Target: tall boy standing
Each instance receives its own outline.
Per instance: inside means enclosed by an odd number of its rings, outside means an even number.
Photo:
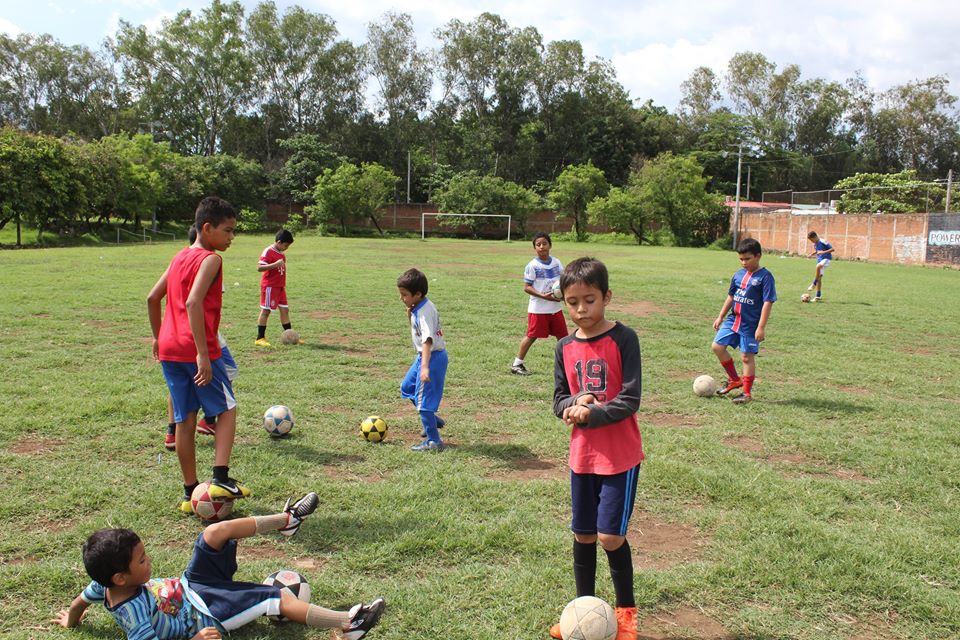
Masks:
[[[765,339],[765,329],[773,304],[777,299],[774,276],[766,269],[759,266],[762,253],[760,242],[749,237],[739,243],[737,250],[742,268],[732,276],[727,297],[712,327],[717,331],[711,348],[728,374],[728,381],[718,394],[725,395],[736,389],[743,388],[743,394],[732,399],[734,403],[743,404],[752,401],[752,389],[756,374],[755,356],[759,350],[759,343]],[[727,349],[728,345],[740,350],[743,364],[743,378],[739,376],[732,358]]]
[[[814,302],[822,302],[822,280],[823,272],[831,263],[834,250],[833,246],[825,240],[821,239],[815,231],[808,232],[808,240],[814,244],[814,249],[810,256],[815,256],[817,261],[814,280],[807,290],[811,290],[816,289],[816,294]]]
[[[417,355],[401,383],[400,389],[402,397],[411,400],[419,413],[423,429],[423,441],[411,448],[415,451],[442,451],[444,446],[438,430],[443,424],[436,414],[442,399],[448,360],[439,314],[435,305],[427,298],[428,284],[426,276],[417,269],[409,269],[396,280],[401,302],[406,306],[410,323],[412,342]]]
[[[211,498],[239,498],[248,496],[251,492],[228,475],[236,427],[236,402],[217,338],[222,304],[222,259],[217,252],[227,250],[235,236],[236,212],[228,202],[216,197],[207,197],[201,201],[196,211],[195,224],[199,234],[195,243],[179,252],[148,295],[148,313],[153,333],[153,355],[161,363],[172,401],[176,426],[176,450],[183,478],[184,496],[180,504],[181,511],[191,512],[190,497],[197,484],[195,440],[197,412],[202,407],[206,415],[219,416],[215,437],[215,458],[210,489]],[[166,297],[165,311],[160,307]]]
[[[261,346],[271,346],[265,336],[267,321],[272,310],[279,309],[282,327],[284,331],[292,328],[289,316],[289,308],[285,291],[286,277],[286,259],[285,252],[292,244],[294,240],[292,233],[282,228],[275,236],[275,242],[265,248],[259,259],[257,271],[262,272],[261,285],[260,313],[258,319],[258,336],[254,344]]]
[[[571,429],[569,460],[572,498],[573,566],[577,597],[595,595],[597,541],[606,552],[616,597],[617,640],[635,640],[637,636],[637,610],[635,602],[632,557],[626,534],[635,499],[640,465],[644,457],[636,413],[639,407],[641,391],[641,357],[638,337],[634,331],[622,324],[605,318],[605,310],[611,298],[605,264],[593,258],[581,258],[569,264],[559,280],[569,315],[578,328],[574,333],[560,340],[555,350],[555,384],[553,410]],[[560,639],[559,625],[552,625],[549,634]]]
[[[525,266],[523,291],[529,295],[527,331],[519,346],[517,355],[511,368],[511,372],[518,375],[530,375],[524,364],[525,355],[537,338],[546,338],[553,334],[558,340],[569,334],[562,310],[562,304],[554,298],[552,288],[554,283],[559,279],[563,267],[558,259],[550,255],[552,244],[550,236],[543,232],[537,232],[533,239],[533,246],[537,256]]]

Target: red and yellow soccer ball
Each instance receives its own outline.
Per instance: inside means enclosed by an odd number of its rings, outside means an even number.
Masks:
[[[190,501],[194,513],[199,518],[205,522],[215,522],[223,520],[231,515],[233,507],[234,499],[218,498],[214,498],[210,496],[208,491],[210,486],[210,482],[202,482],[196,487],[192,493]]]

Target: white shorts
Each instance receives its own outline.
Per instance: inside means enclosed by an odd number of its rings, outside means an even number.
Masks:
[[[830,265],[832,259],[828,258],[822,258],[817,262],[817,266],[821,268],[821,272]]]

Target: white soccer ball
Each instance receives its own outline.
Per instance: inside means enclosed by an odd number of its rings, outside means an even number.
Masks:
[[[810,302],[811,296],[807,293],[803,293],[801,296],[801,302],[806,303]]]
[[[291,595],[304,602],[309,603],[311,596],[311,588],[305,577],[295,571],[289,570],[283,570],[272,573],[263,580],[263,584],[271,586],[276,586],[280,588],[281,592],[286,592]],[[283,616],[267,616],[277,622],[282,622],[288,620]]]
[[[553,283],[552,288],[552,294],[555,299],[559,301],[563,300],[563,294],[561,290],[560,283],[559,279]]]
[[[263,425],[265,430],[273,437],[279,437],[287,435],[294,426],[294,417],[292,412],[289,407],[282,405],[274,405],[265,412]]]
[[[717,381],[712,377],[708,375],[701,375],[696,378],[693,383],[693,390],[698,396],[707,397],[715,395],[719,388]]]
[[[575,599],[566,605],[560,617],[560,629],[563,640],[613,640],[617,636],[618,626],[614,610],[604,600],[591,596],[584,596]]]

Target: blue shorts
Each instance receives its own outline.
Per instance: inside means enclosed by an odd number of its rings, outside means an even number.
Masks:
[[[571,530],[576,534],[587,535],[601,533],[612,535],[625,536],[635,500],[640,464],[620,474],[612,475],[581,474],[571,471],[571,487],[572,511]]]
[[[759,343],[754,334],[756,328],[751,326],[745,326],[741,319],[741,325],[737,331],[732,330],[734,319],[732,316],[728,316],[718,331],[714,339],[715,343],[725,346],[731,346],[738,349],[743,353],[759,353]]]
[[[222,354],[221,355],[226,371],[227,376],[229,381],[235,381],[239,375],[239,371],[238,366],[228,347],[224,338],[218,334],[218,339]]]
[[[443,393],[445,377],[448,364],[448,358],[446,350],[432,352],[429,364],[429,371],[430,381],[425,385],[420,381],[421,357],[419,353],[400,384],[401,397],[413,401],[418,411],[436,412],[439,408]]]
[[[237,582],[232,580],[237,568],[236,554],[237,540],[230,539],[221,550],[214,549],[207,544],[201,533],[196,540],[192,558],[183,575],[190,590],[201,599],[207,613],[218,621],[224,630],[233,630],[263,615],[279,615],[280,599],[280,588],[257,583]]]
[[[175,422],[180,423],[184,422],[188,414],[195,413],[202,407],[205,415],[217,416],[237,406],[223,357],[211,361],[212,375],[211,382],[201,388],[194,383],[194,377],[197,372],[196,362],[160,361],[173,405]]]

